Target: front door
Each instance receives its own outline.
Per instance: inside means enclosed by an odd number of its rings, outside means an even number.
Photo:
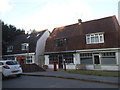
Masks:
[[[99,54],[95,54],[97,55],[93,55],[93,58],[94,62],[93,60],[94,64],[94,69],[101,69],[100,61],[100,57]]]
[[[63,69],[63,55],[59,55],[58,57],[59,63],[59,69]]]

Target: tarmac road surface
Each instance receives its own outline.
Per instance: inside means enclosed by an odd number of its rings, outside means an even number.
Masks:
[[[22,76],[18,78],[14,77],[7,78],[4,80],[3,80],[2,84],[2,88],[118,88],[118,86],[106,84],[96,83],[90,82],[86,82],[74,80],[64,79],[59,78],[47,77],[43,77],[27,76]]]

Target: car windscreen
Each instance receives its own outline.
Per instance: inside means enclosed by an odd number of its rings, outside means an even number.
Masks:
[[[18,62],[14,61],[7,61],[6,64],[9,65],[18,65]]]

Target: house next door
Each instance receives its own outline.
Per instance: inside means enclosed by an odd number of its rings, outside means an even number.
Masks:
[[[58,55],[58,57],[59,63],[58,61],[59,64],[58,66],[61,70],[63,67],[63,55]]]
[[[94,56],[93,54],[93,57],[94,69],[101,69],[100,60],[100,55],[99,54],[95,54]]]

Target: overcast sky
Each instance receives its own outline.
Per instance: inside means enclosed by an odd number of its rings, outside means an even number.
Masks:
[[[42,30],[47,29],[51,31],[54,29],[52,28],[68,25],[73,24],[78,22],[78,19],[82,19],[83,22],[95,19],[116,15],[117,19],[118,17],[118,1],[120,1],[120,0],[0,0],[0,19],[6,23],[11,24],[19,28],[27,30],[33,29],[38,30]]]

